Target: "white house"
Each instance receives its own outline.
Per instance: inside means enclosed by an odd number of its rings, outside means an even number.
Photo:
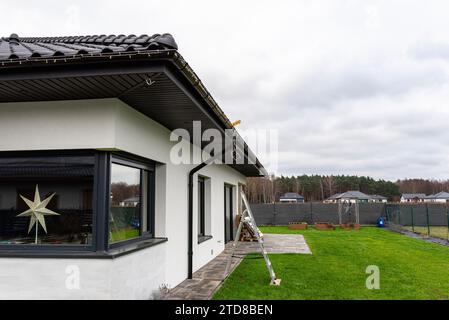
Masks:
[[[400,202],[407,203],[419,203],[424,202],[426,195],[422,193],[405,193],[401,195],[401,197]]]
[[[13,34],[0,41],[0,299],[150,299],[156,297],[161,286],[174,287],[219,254],[234,235],[233,221],[239,209],[239,192],[246,183],[246,177],[265,175],[265,170],[244,142],[231,150],[244,162],[236,162],[234,157],[226,164],[203,162],[176,163],[172,159],[179,154],[172,151],[181,144],[191,150],[195,159],[201,152],[204,142],[172,134],[172,130],[181,129],[195,137],[194,120],[201,123],[200,135],[209,129],[222,133],[234,127],[178,51],[174,39],[168,34],[149,36],[101,36],[42,38],[21,38]],[[121,206],[132,196],[138,201],[131,206]],[[230,148],[222,148],[228,155]]]
[[[369,202],[380,203],[386,203],[388,202],[388,198],[384,196],[380,195],[369,195],[370,199],[369,198]]]
[[[127,198],[119,202],[119,206],[122,207],[135,207],[139,205],[140,201],[140,197],[136,196],[135,197]]]
[[[361,202],[369,202],[370,198],[370,196],[366,194],[359,191],[347,191],[347,192],[335,194],[328,198],[328,199],[324,200],[325,203],[331,203],[348,202],[352,203]]]
[[[436,194],[434,194],[427,196],[424,198],[424,202],[439,203],[445,203],[449,202],[449,193],[443,191]]]

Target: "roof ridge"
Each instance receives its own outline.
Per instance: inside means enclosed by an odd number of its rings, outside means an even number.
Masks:
[[[12,62],[20,60],[28,60],[36,58],[71,57],[82,55],[86,56],[111,55],[124,52],[137,52],[142,53],[146,52],[178,50],[178,47],[172,35],[168,33],[160,34],[155,34],[151,36],[145,34],[138,36],[133,34],[129,35],[103,35],[81,36],[41,37],[20,37],[14,33],[7,37],[0,38],[0,61],[7,61]]]
[[[131,45],[136,44],[146,46],[152,43],[157,43],[165,46],[171,49],[179,49],[173,37],[170,33],[157,34],[150,35],[146,34],[142,34],[138,36],[134,34],[127,35],[121,34],[117,35],[113,34],[89,35],[67,36],[35,37],[20,37],[16,34],[12,33],[9,37],[2,37],[0,41],[3,41],[19,43],[49,43],[84,44],[107,45],[105,46],[114,45]]]

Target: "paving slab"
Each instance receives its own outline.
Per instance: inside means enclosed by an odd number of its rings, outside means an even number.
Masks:
[[[227,244],[224,251],[208,263],[193,274],[193,279],[187,279],[176,287],[170,290],[164,299],[183,300],[206,300],[210,299],[226,278],[240,263],[243,259],[245,255],[252,253],[260,253],[260,247],[257,241],[253,242],[239,242],[232,258],[230,270],[226,273],[226,267],[232,253],[232,243]],[[292,253],[295,254],[312,254],[303,236],[296,234],[266,234],[264,237],[264,244],[266,251],[270,254]]]

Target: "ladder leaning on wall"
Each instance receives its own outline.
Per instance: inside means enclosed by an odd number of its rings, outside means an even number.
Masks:
[[[232,244],[232,248],[230,256],[229,256],[225,272],[225,277],[228,273],[232,263],[232,258],[234,257],[235,251],[238,245],[241,233],[244,225],[251,230],[256,237],[266,264],[270,277],[270,285],[280,285],[281,279],[277,279],[270,260],[264,245],[263,235],[257,226],[249,204],[243,191],[241,191],[241,195],[243,203],[245,208],[241,215],[240,222],[236,233],[235,238]]]

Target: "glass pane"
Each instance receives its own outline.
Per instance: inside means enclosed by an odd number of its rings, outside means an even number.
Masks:
[[[232,187],[225,185],[225,234],[226,236],[225,241],[227,242],[231,240],[232,238]]]
[[[231,193],[229,189],[229,186],[225,186],[225,236],[225,241],[227,242],[231,240],[230,225],[231,227]]]
[[[54,245],[65,244],[84,245],[92,243],[92,208],[94,172],[94,156],[77,157],[69,156],[56,156],[54,157],[0,157],[0,244],[50,244]]]
[[[198,181],[198,235],[203,236],[205,235],[205,202],[204,185],[205,183],[203,178],[199,178]]]
[[[146,213],[142,215],[142,230],[146,232],[150,230],[150,227],[148,219],[149,218],[147,213],[148,213],[149,208],[148,207],[149,205],[147,196],[144,196],[143,201],[141,201],[142,211],[144,213]],[[142,186],[142,194],[144,195],[148,195],[149,193],[149,174],[147,171],[143,171],[142,179],[143,177]]]
[[[141,220],[141,203],[140,199],[141,189],[141,183],[140,178],[141,170],[117,164],[111,164],[111,191],[110,200],[109,237],[110,243],[126,240],[140,236]]]

